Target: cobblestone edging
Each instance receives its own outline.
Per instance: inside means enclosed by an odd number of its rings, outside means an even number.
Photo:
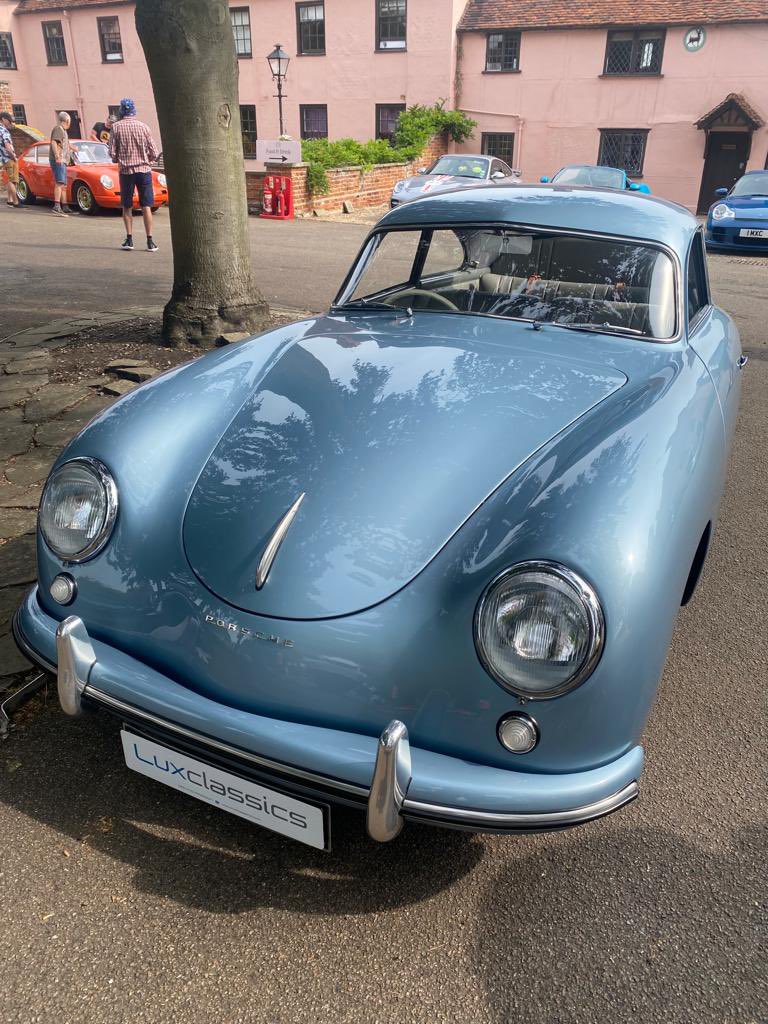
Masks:
[[[25,592],[36,579],[35,531],[37,510],[42,487],[52,464],[69,439],[95,415],[114,402],[118,396],[140,383],[110,376],[75,384],[51,383],[49,379],[52,351],[67,344],[70,337],[89,327],[116,324],[144,315],[159,315],[160,310],[153,308],[103,312],[98,314],[64,319],[16,333],[0,341],[0,695],[33,667],[19,652],[11,635],[11,619]]]

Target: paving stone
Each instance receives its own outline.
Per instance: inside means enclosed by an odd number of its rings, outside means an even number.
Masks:
[[[30,424],[23,424],[18,422],[9,424],[5,422],[7,413],[14,412],[21,412],[21,410],[7,410],[2,413],[3,425],[0,429],[0,460],[4,461],[10,457],[23,454],[31,447],[34,431],[34,427]]]
[[[36,509],[19,508],[21,509],[0,508],[0,539],[7,540],[28,533],[34,532],[36,527],[37,513]]]
[[[45,480],[50,470],[54,457],[49,453],[45,454],[34,451],[25,455],[19,456],[12,465],[6,466],[5,475],[10,482],[18,487],[25,487]]]
[[[0,391],[0,410],[5,410],[10,408],[29,397],[34,393],[34,389],[18,384],[15,387]]]
[[[246,340],[252,336],[252,335],[246,332],[228,332],[220,334],[215,341],[215,347],[223,347],[230,344],[234,344]]]
[[[26,361],[36,359],[47,362],[50,362],[51,357],[50,350],[40,347],[25,349],[20,352],[11,352],[11,361]]]
[[[120,396],[125,394],[133,390],[137,386],[135,382],[127,381],[129,380],[116,380],[105,386],[105,391],[109,394]]]
[[[157,376],[159,372],[156,368],[148,367],[124,367],[116,370],[116,375],[120,378],[131,381],[139,382],[143,382]]]
[[[106,375],[100,375],[100,376],[89,378],[79,382],[82,386],[92,388],[102,388],[111,382],[112,378]]]
[[[0,488],[0,509],[36,509],[39,503],[42,488],[42,484],[37,484],[27,488],[18,488],[8,485]]]
[[[63,448],[80,429],[77,421],[53,421],[39,425],[35,432],[35,440],[37,445],[57,449]]]
[[[10,632],[12,618],[22,601],[27,590],[26,586],[10,586],[0,589],[0,636]]]
[[[9,586],[32,583],[37,579],[36,560],[36,539],[34,535],[25,535],[13,539],[0,546],[0,579],[4,586]]]
[[[100,412],[113,403],[114,399],[103,395],[95,395],[89,392],[87,398],[83,401],[72,407],[56,419],[60,421],[71,422],[79,421],[84,425]]]
[[[15,643],[10,633],[0,637],[0,678],[7,677],[20,672],[28,671],[33,665],[27,658],[22,655]]]
[[[37,396],[25,404],[24,418],[27,422],[38,423],[44,422],[57,416],[76,403],[89,395],[88,390],[79,386],[64,384],[51,384],[40,392]]]
[[[26,375],[43,371],[47,371],[48,360],[36,357],[33,359],[15,359],[6,364],[5,369],[6,374],[13,376],[18,375]]]
[[[48,382],[48,370],[40,370],[33,374],[27,374],[15,376],[8,376],[4,374],[0,379],[0,398],[7,392],[20,390],[18,389],[23,387],[27,394],[32,394],[40,388],[45,386]]]
[[[134,367],[143,367],[148,366],[147,360],[139,360],[128,358],[118,358],[113,360],[103,368],[105,373],[113,372],[121,368]]]

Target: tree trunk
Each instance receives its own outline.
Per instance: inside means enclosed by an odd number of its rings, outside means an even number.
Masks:
[[[164,338],[169,344],[209,342],[227,330],[256,330],[264,327],[268,308],[253,281],[249,247],[248,218],[238,97],[238,69],[228,5],[220,0],[136,0],[135,19],[151,77],[160,128],[165,172],[168,179],[174,271],[173,292],[164,312]]]

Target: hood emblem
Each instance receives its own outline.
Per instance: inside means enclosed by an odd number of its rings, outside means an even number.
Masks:
[[[276,527],[267,544],[258,565],[256,573],[255,584],[257,590],[262,589],[266,582],[273,563],[279,549],[305,497],[305,493],[303,491],[285,514]]]

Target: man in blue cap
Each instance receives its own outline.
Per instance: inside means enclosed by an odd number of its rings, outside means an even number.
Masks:
[[[154,198],[151,164],[158,159],[158,151],[148,126],[137,119],[135,103],[131,98],[124,98],[120,104],[120,120],[113,126],[109,143],[110,156],[119,167],[122,213],[127,235],[121,247],[125,250],[133,250],[132,217],[134,194],[137,191],[147,238],[147,251],[156,252],[158,248],[152,237],[152,209]]]

